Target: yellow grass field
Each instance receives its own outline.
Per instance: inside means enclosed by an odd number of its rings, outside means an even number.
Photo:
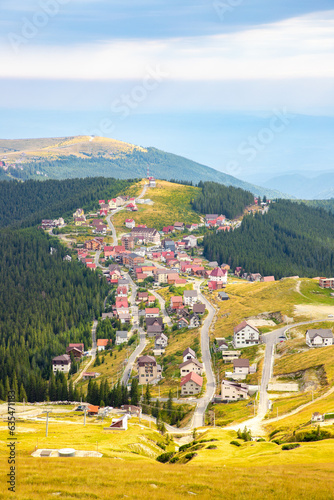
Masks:
[[[21,500],[42,500],[55,498],[70,499],[99,499],[122,498],[139,499],[148,495],[153,499],[181,499],[196,496],[202,499],[286,499],[327,500],[333,498],[334,484],[334,449],[331,439],[315,443],[302,443],[301,448],[283,452],[280,446],[269,442],[244,443],[238,448],[229,443],[236,438],[236,433],[213,429],[198,438],[218,439],[212,443],[207,443],[197,452],[197,456],[186,465],[160,464],[154,458],[163,451],[156,444],[163,441],[159,433],[130,421],[129,430],[124,432],[104,432],[101,424],[73,425],[50,423],[49,438],[43,437],[45,428],[42,423],[18,424],[17,459],[17,488],[14,496],[6,492],[7,452],[5,445],[7,436],[6,428],[0,430],[1,447],[0,462],[1,499],[13,498]],[[73,447],[77,449],[99,450],[104,454],[104,458],[34,458],[30,456],[38,442],[38,449],[47,448]],[[218,448],[207,449],[212,444]]]
[[[138,204],[138,212],[132,212],[122,211],[113,217],[113,222],[118,232],[122,233],[127,232],[125,225],[125,219],[130,217],[134,219],[137,224],[145,224],[149,227],[153,227],[160,230],[167,225],[173,225],[176,221],[187,223],[200,223],[200,216],[193,211],[189,201],[200,192],[200,189],[195,187],[176,184],[158,180],[156,188],[148,189],[144,198],[150,198],[154,203],[153,205],[142,205]],[[142,187],[145,181],[143,180],[138,185]]]

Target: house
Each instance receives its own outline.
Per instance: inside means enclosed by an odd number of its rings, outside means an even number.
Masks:
[[[193,306],[193,312],[197,314],[204,314],[206,309],[205,304],[201,303],[195,303]]]
[[[83,380],[91,379],[95,379],[99,374],[96,372],[84,372],[82,376]]]
[[[145,310],[145,314],[146,318],[156,318],[158,317],[160,312],[159,308],[146,308]]]
[[[324,414],[322,414],[318,412],[314,412],[312,415],[311,421],[314,422],[320,422],[324,421]]]
[[[132,405],[123,405],[120,407],[128,413],[126,414],[134,415],[140,418],[142,414],[142,408],[138,406]]]
[[[66,354],[65,354],[52,358],[53,373],[54,372],[60,371],[64,373],[68,373],[70,371],[71,365],[71,360],[70,355]]]
[[[233,373],[231,372],[225,372],[225,376],[228,378],[231,378],[235,380],[244,380],[250,372],[250,368],[249,361],[248,359],[239,358],[241,359],[237,359],[233,360]]]
[[[240,275],[242,271],[242,267],[238,266],[240,267],[236,267],[234,273],[234,275],[240,277]]]
[[[155,283],[156,282],[160,284],[167,283],[168,283],[168,281],[169,277],[174,276],[176,275],[178,278],[178,273],[174,271],[166,269],[156,269],[154,272]]]
[[[221,397],[223,401],[235,401],[244,399],[248,399],[248,386],[245,384],[223,380],[221,384]]]
[[[154,337],[158,334],[160,334],[164,331],[163,319],[160,317],[148,318],[147,316],[146,321],[146,325],[147,333],[148,337]]]
[[[262,277],[260,273],[252,273],[248,275],[247,280],[251,282],[254,282],[261,281]]]
[[[127,311],[128,313],[129,307],[129,306],[127,298],[122,298],[118,297],[116,298],[116,302],[115,304],[117,312],[120,310]]]
[[[86,217],[84,216],[80,216],[82,217],[75,217],[74,220],[75,226],[82,226],[86,221]]]
[[[92,416],[97,415],[99,410],[99,406],[93,405],[88,405],[87,410],[87,412],[88,416]]]
[[[131,315],[126,311],[118,311],[117,314],[118,318],[121,322],[123,324],[129,324],[131,321]]]
[[[175,222],[174,225],[174,229],[177,230],[183,231],[184,229],[184,223],[180,222]]]
[[[229,363],[235,359],[237,359],[240,357],[241,353],[241,351],[235,350],[222,350],[222,358],[225,363]]]
[[[257,328],[250,325],[245,321],[244,321],[234,328],[234,335],[233,344],[235,348],[241,348],[248,347],[254,345],[258,345],[260,342],[260,334]]]
[[[328,278],[320,277],[319,280],[319,286],[322,288],[329,288],[333,289],[334,287],[334,278]]]
[[[73,345],[70,344],[66,349],[66,354],[70,355],[73,354],[74,358],[79,359],[83,356],[84,351],[83,348],[77,346],[83,346],[83,344],[79,344]]]
[[[126,298],[128,294],[128,292],[127,287],[123,286],[118,286],[116,292],[117,297],[121,297]]]
[[[108,318],[110,319],[114,318],[114,313],[110,312],[108,313],[102,313],[101,319],[104,320]]]
[[[189,328],[196,328],[200,326],[201,322],[197,314],[195,313],[194,313],[190,316],[189,321],[188,329]]]
[[[227,351],[228,349],[228,344],[224,338],[219,339],[217,338],[216,337],[217,347],[217,351],[221,352],[223,351]]]
[[[156,245],[160,245],[160,235],[158,231],[156,229],[152,228],[145,228],[137,226],[137,227],[132,228],[131,232],[131,236],[136,240],[140,240],[144,243],[152,243]]]
[[[105,235],[107,230],[107,226],[104,224],[100,224],[94,228],[96,229],[92,231],[95,233],[98,234],[103,234]]]
[[[183,353],[183,362],[188,361],[186,360],[196,359],[196,355],[194,351],[190,348],[188,347]]]
[[[260,281],[263,282],[273,282],[275,281],[275,277],[273,276],[265,276],[261,278]]]
[[[175,310],[180,308],[183,307],[183,298],[180,296],[172,296],[171,299],[171,304],[170,302],[171,308]]]
[[[224,270],[219,267],[217,267],[211,271],[209,278],[212,283],[212,281],[221,282],[225,285],[227,284],[227,275],[228,273],[226,269],[224,269]]]
[[[135,227],[135,221],[132,219],[126,219],[125,221],[125,225],[126,227],[131,229]]]
[[[148,300],[148,292],[138,292],[137,294],[137,298],[136,302],[147,302]]]
[[[206,224],[208,224],[213,221],[216,221],[219,215],[217,214],[206,214],[205,219]]]
[[[177,325],[179,329],[187,327],[189,327],[189,321],[186,319],[182,317],[177,321]]]
[[[191,232],[191,231],[199,229],[198,228],[198,224],[196,223],[192,223],[194,224],[188,224],[185,226],[187,230]]]
[[[184,304],[185,305],[191,307],[196,303],[198,302],[198,294],[196,290],[185,290],[183,294]]]
[[[164,234],[168,234],[173,232],[174,230],[174,226],[167,226],[163,227],[163,230],[162,230]]]
[[[154,177],[149,177],[149,187],[151,188],[155,188],[156,186],[156,181]]]
[[[156,361],[154,357],[144,355],[139,357],[137,361],[138,376],[138,380],[140,385],[152,382],[158,378],[158,369]]]
[[[322,347],[332,345],[334,344],[333,339],[333,334],[331,329],[310,329],[306,331],[306,344],[310,347]]]
[[[123,263],[126,267],[134,269],[136,267],[140,266],[140,264],[144,264],[145,260],[144,257],[141,256],[135,253],[130,253],[126,255],[124,255],[123,259]]]
[[[199,375],[194,372],[190,372],[192,373],[188,373],[185,377],[181,379],[181,395],[184,396],[188,395],[199,394],[202,388],[203,382],[203,378]]]
[[[185,377],[188,373],[193,372],[198,373],[196,374],[202,375],[203,371],[203,365],[196,359],[189,359],[179,365],[181,377]]]
[[[168,344],[168,337],[163,333],[161,333],[157,335],[155,339],[155,348],[165,348]]]
[[[119,418],[113,418],[112,421],[111,425],[107,428],[104,428],[104,430],[127,430],[128,428],[128,422],[129,416],[130,415],[126,414]]]
[[[118,345],[129,342],[128,341],[128,331],[116,331],[116,339],[115,344]]]
[[[107,339],[98,339],[97,342],[97,349],[98,351],[102,351],[105,350],[108,345],[108,343],[111,343],[111,340]]]
[[[115,199],[108,200],[109,209],[112,210],[116,209],[117,208],[116,199],[114,198]]]
[[[195,236],[191,235],[185,237],[181,240],[184,241],[186,244],[186,248],[193,248],[197,246],[197,238]]]
[[[102,248],[102,246],[100,242],[94,239],[92,240],[86,241],[84,244],[84,248],[88,250],[92,250],[94,251],[101,250]]]

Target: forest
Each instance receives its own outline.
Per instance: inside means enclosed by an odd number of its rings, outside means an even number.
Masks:
[[[229,219],[233,219],[243,214],[245,207],[254,203],[254,195],[248,191],[242,189],[229,186],[229,187],[213,182],[201,182],[197,185],[203,190],[191,203],[194,210],[202,214],[213,214],[224,215]]]
[[[321,208],[312,208],[305,205],[283,200],[271,204],[268,214],[249,215],[244,218],[241,227],[229,233],[206,235],[203,242],[205,257],[210,260],[216,260],[220,263],[227,262],[233,270],[239,266],[249,273],[259,273],[263,275],[274,275],[276,279],[286,276],[300,275],[304,277],[327,276],[332,276],[334,264],[334,216],[330,213]]]
[[[97,209],[98,199],[109,199],[120,194],[136,181],[131,179],[125,180],[99,177],[79,179],[37,181],[31,180],[25,182],[11,181],[0,181],[0,227],[12,226],[25,227],[40,224],[42,219],[49,219],[70,217],[78,207],[88,211]]]
[[[51,238],[41,230],[34,228],[18,229],[0,229],[0,399],[8,384],[18,386],[18,395],[25,393],[29,401],[42,401],[48,396],[48,383],[51,373],[51,361],[53,357],[64,353],[69,342],[84,342],[86,350],[91,344],[91,321],[100,316],[103,310],[103,301],[108,291],[108,283],[97,274],[86,268],[77,261],[68,262],[62,260],[67,251],[55,238]]]

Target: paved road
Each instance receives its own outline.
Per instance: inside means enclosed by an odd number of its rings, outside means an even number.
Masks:
[[[84,372],[85,373],[89,367],[94,361],[96,356],[96,351],[97,347],[96,342],[96,332],[97,324],[98,324],[97,320],[93,320],[92,331],[92,343],[91,356],[90,360],[86,363],[76,379],[75,379],[73,383],[74,387],[82,378]]]
[[[121,381],[122,384],[127,384],[129,380],[133,366],[137,357],[140,356],[146,345],[146,334],[140,327],[138,330],[140,334],[140,343],[132,353],[129,358],[128,362],[122,376]]]
[[[150,289],[149,292],[151,294],[158,299],[159,302],[161,307],[161,310],[168,326],[172,328],[173,324],[170,318],[167,313],[165,306],[165,301],[161,295],[160,295],[156,292]]]
[[[204,419],[206,408],[214,396],[216,391],[216,385],[215,378],[212,367],[209,338],[209,330],[215,314],[215,309],[207,299],[200,293],[200,286],[202,281],[194,282],[194,289],[198,290],[200,300],[205,304],[209,313],[205,319],[201,331],[201,343],[202,359],[207,380],[206,391],[203,397],[198,400],[198,404],[194,414],[194,418],[192,423],[194,428],[200,427],[204,425]]]

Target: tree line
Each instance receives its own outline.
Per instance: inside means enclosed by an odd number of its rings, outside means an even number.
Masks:
[[[194,210],[202,214],[213,214],[224,215],[229,219],[233,219],[243,214],[245,207],[254,203],[254,195],[251,193],[240,188],[236,188],[231,186],[227,186],[213,182],[199,182],[198,186],[202,189],[199,195],[191,201],[192,206]]]
[[[228,263],[234,271],[236,267],[242,267],[245,272],[252,273],[258,272],[262,275],[274,275],[276,279],[286,276],[298,275],[303,277],[332,276],[334,264],[334,216],[320,207],[316,209],[286,200],[280,200],[270,205],[269,213],[245,216],[240,227],[231,232],[220,234],[212,233],[205,236],[203,241],[205,257],[209,260]]]

